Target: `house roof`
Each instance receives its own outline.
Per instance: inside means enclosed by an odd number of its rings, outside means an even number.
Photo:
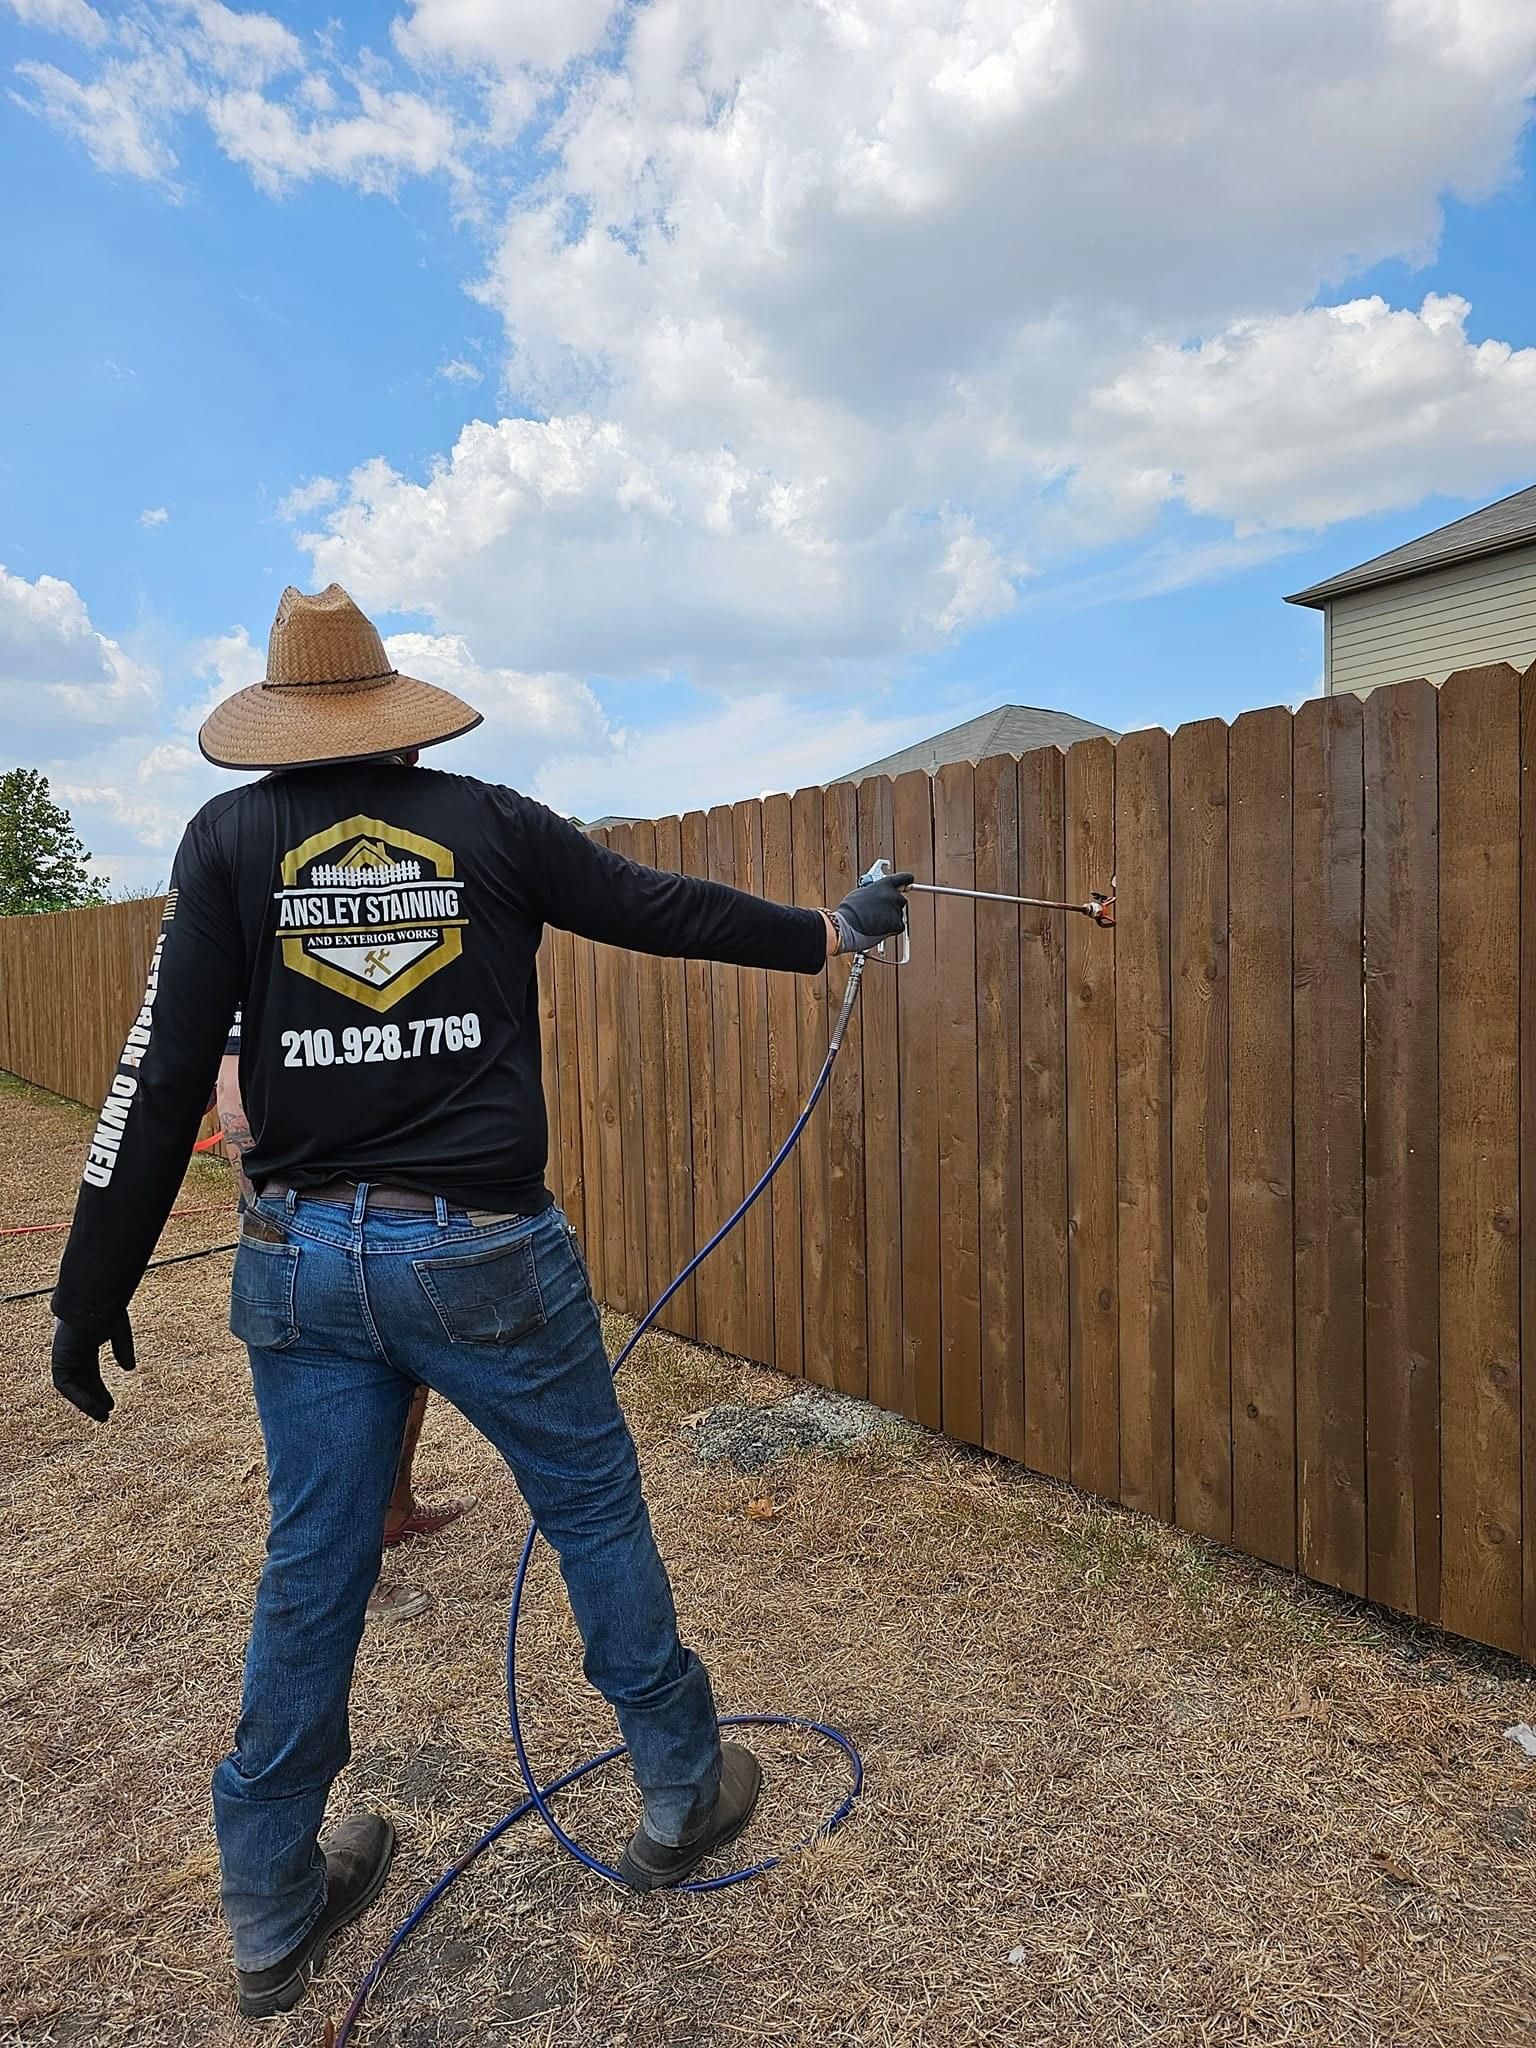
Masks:
[[[1109,729],[1067,713],[1019,705],[1004,705],[834,779],[839,782],[857,782],[869,775],[895,776],[917,768],[930,773],[948,763],[959,761],[975,762],[1001,753],[1020,754],[1048,746],[1067,746],[1078,740],[1100,736],[1119,737]]]
[[[1286,602],[1321,608],[1334,597],[1446,565],[1492,554],[1536,539],[1536,489],[1536,484],[1287,598]]]

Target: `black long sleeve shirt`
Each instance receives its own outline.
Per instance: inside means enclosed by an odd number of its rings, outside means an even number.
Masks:
[[[546,922],[598,941],[659,954],[811,973],[825,962],[825,927],[818,913],[765,902],[720,884],[644,868],[606,850],[546,808],[510,789],[390,761],[283,772],[215,798],[192,819],[179,848],[146,990],[94,1132],[53,1305],[56,1316],[90,1330],[104,1328],[132,1296],[175,1198],[235,1012],[241,1012],[240,1082],[255,1142],[245,1167],[256,1184],[275,1177],[302,1189],[342,1177],[440,1194],[458,1206],[530,1213],[546,1205],[547,1125],[541,1077],[535,958]]]

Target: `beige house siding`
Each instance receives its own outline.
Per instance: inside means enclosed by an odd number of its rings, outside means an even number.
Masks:
[[[1438,683],[1459,668],[1506,660],[1522,670],[1536,658],[1536,547],[1535,543],[1482,558],[1417,574],[1329,600],[1325,610],[1325,688],[1330,692],[1366,692],[1379,685],[1422,676]]]

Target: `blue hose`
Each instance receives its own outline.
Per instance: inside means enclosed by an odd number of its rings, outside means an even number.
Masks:
[[[535,1811],[558,1843],[584,1867],[627,1890],[620,1873],[588,1852],[563,1829],[547,1804],[555,1795],[626,1754],[623,1743],[581,1763],[541,1788],[532,1771],[522,1728],[517,1689],[517,1639],[529,1567],[539,1539],[537,1523],[530,1523],[515,1575],[508,1628],[507,1683],[510,1729],[528,1797],[484,1833],[430,1888],[393,1933],[355,1992],[334,2038],[334,2048],[345,2048],[368,2000],[412,1934],[455,1881],[516,1822]],[[827,1086],[851,1016],[866,958],[854,956],[842,1004],[819,1074],[793,1126],[763,1174],[734,1211],[649,1308],[615,1358],[611,1370],[616,1376],[673,1296],[748,1213],[791,1154]],[[848,1761],[850,1781],[845,1796],[809,1840],[831,1835],[849,1816],[863,1786],[863,1763],[848,1735],[820,1721],[790,1715],[753,1713],[721,1717],[720,1728],[754,1726],[784,1727],[819,1736],[839,1750]],[[764,1874],[784,1859],[772,1857],[721,1876],[690,1881],[673,1889],[696,1893],[719,1891]]]

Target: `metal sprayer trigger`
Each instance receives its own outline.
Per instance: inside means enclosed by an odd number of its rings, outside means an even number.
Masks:
[[[871,957],[877,958],[884,964],[905,965],[910,958],[911,950],[909,933],[904,922],[899,938],[898,949],[893,957],[887,955],[886,947],[889,942],[882,940],[873,950]],[[862,885],[882,880],[894,873],[892,863],[883,857],[875,860],[865,874],[859,878]]]

